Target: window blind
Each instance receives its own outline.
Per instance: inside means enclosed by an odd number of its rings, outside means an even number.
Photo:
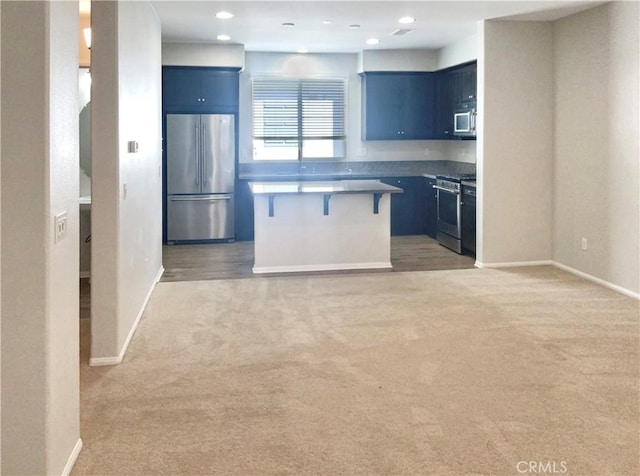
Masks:
[[[254,78],[252,86],[252,98],[254,159],[265,159],[295,160],[304,158],[344,157],[345,129],[344,123],[345,109],[345,79],[306,79]]]

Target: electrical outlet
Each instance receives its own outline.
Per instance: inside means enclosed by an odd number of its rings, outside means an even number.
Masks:
[[[66,211],[59,214],[54,217],[54,242],[57,243],[64,239],[66,237],[68,225],[68,215]]]
[[[581,240],[581,249],[584,251],[586,251],[588,247],[587,237],[586,239],[584,236]]]

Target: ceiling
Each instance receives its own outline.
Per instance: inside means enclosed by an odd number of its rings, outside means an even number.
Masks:
[[[228,43],[243,44],[246,51],[292,52],[302,49],[312,52],[341,53],[353,53],[371,49],[396,49],[419,48],[437,49],[475,33],[479,20],[505,18],[517,20],[551,21],[603,3],[599,1],[417,1],[366,1],[362,0],[342,1],[325,0],[269,1],[248,1],[242,0],[206,1],[150,0],[161,19],[163,42]],[[234,17],[227,20],[216,19],[215,13],[223,10],[233,13]],[[398,18],[411,15],[417,21],[408,25],[398,24]],[[395,36],[390,34],[400,28],[413,30],[402,36]],[[231,39],[226,42],[215,39],[220,34],[230,35]],[[366,44],[368,38],[377,38],[380,42],[374,46]],[[287,28],[282,23],[294,23]]]

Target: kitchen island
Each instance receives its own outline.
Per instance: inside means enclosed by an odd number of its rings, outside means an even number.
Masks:
[[[253,273],[262,273],[362,269],[391,268],[390,251],[390,193],[402,193],[402,189],[373,180],[340,180],[326,181],[249,182],[249,186],[254,198],[255,257]]]

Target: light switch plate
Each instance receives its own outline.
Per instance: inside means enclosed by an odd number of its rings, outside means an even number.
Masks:
[[[54,217],[54,242],[57,243],[64,239],[66,237],[68,225],[68,214],[66,211],[59,214]]]
[[[138,151],[138,142],[136,141],[129,141],[128,144],[128,152],[131,153],[137,153]]]

